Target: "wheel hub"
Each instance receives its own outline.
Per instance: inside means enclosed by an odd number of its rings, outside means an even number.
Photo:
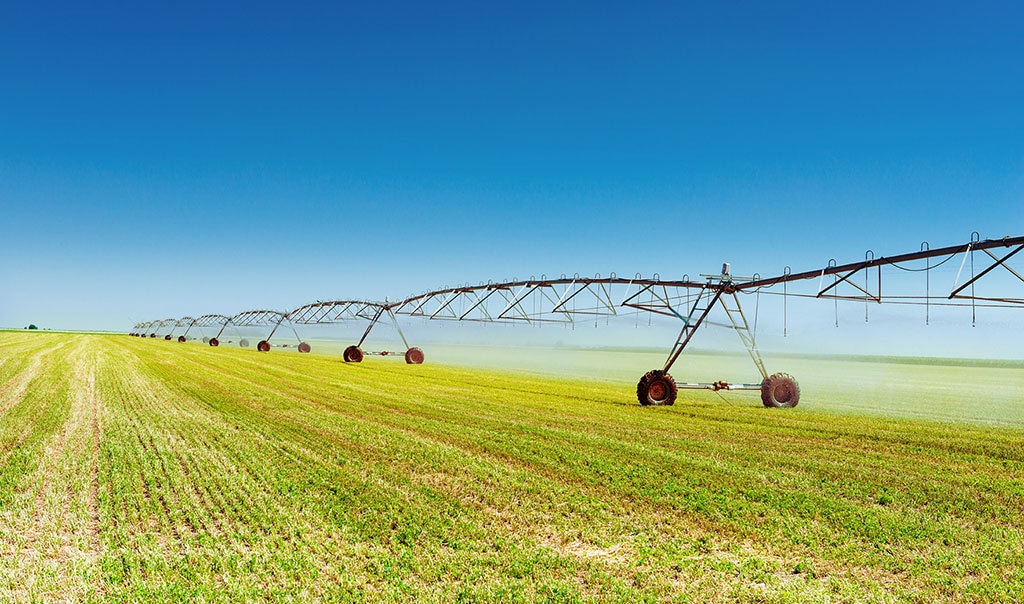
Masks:
[[[651,399],[658,401],[664,400],[667,390],[665,384],[661,381],[656,381],[655,383],[651,384],[648,390],[648,393]]]

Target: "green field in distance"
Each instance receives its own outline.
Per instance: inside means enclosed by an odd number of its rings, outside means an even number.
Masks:
[[[416,367],[381,357],[350,365],[329,354],[299,354],[106,335],[6,332],[0,340],[0,601],[712,601],[984,601],[1024,600],[1024,439],[1021,367],[1013,363],[789,357],[769,359],[769,371],[788,371],[800,380],[804,395],[796,409],[764,409],[756,393],[683,392],[673,407],[640,407],[633,392],[638,375],[663,363],[663,355],[638,351],[503,350],[514,360],[491,362],[481,350],[427,349],[427,363]],[[679,380],[754,379],[748,358],[686,353],[672,372]]]

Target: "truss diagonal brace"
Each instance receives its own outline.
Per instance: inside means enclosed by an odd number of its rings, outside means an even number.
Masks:
[[[992,252],[987,249],[982,250],[995,261],[1000,264],[1007,270],[1021,281],[1024,282],[1024,277],[1013,268],[1007,264],[1004,263],[1008,256],[1002,259],[998,259]]]
[[[502,312],[498,314],[498,319],[504,319],[509,318],[514,319],[518,318],[530,322],[530,315],[521,305],[524,300],[538,289],[539,284],[527,282],[520,287],[519,292],[514,292],[512,298]],[[514,316],[509,317],[507,313],[517,311],[518,317]]]
[[[836,288],[843,283],[847,283],[865,294],[867,300],[871,300],[880,304],[882,301],[880,291],[878,295],[872,293],[866,289],[853,282],[850,278],[862,270],[868,270],[869,266],[863,266],[850,271],[836,280],[828,286],[821,289],[815,296],[819,298],[826,297],[830,298],[836,296],[825,296],[828,292]],[[881,281],[881,277],[879,272],[879,288]]]
[[[476,299],[469,307],[468,309],[458,317],[459,320],[463,320],[478,308],[480,308],[483,315],[489,320],[491,319],[490,313],[487,311],[486,302],[497,290],[497,288],[491,288],[486,290],[486,294],[482,296],[474,292]]]
[[[664,366],[664,371],[668,372],[692,338],[695,333],[719,300],[724,292],[724,286],[712,287],[710,286],[698,294],[688,316],[684,320],[684,325]],[[705,293],[710,299],[705,308],[700,308],[701,300],[705,298]],[[708,293],[708,289],[713,289],[713,293]]]
[[[673,307],[667,293],[661,294],[657,293],[654,288],[660,283],[650,283],[644,284],[638,283],[638,286],[643,285],[636,292],[623,299],[620,306],[633,308],[665,316],[675,317],[686,322],[687,319],[677,312]],[[650,293],[652,298],[652,304],[643,304],[642,302],[634,302],[634,300],[639,300],[644,293]],[[660,308],[653,305],[654,297],[663,305]]]
[[[371,331],[374,326],[378,321],[385,310],[385,306],[378,306],[376,312],[366,328],[362,336],[356,345],[356,346],[361,347],[363,343]]]
[[[997,267],[1002,266],[1021,279],[1021,275],[1004,263],[1024,248],[1024,244],[1021,244],[1001,258],[997,258],[986,249],[986,253],[996,261],[993,264],[973,277],[957,288],[956,288],[949,294],[948,299],[952,299],[958,296],[959,293],[979,280]],[[964,253],[968,253],[972,250],[970,250]]]

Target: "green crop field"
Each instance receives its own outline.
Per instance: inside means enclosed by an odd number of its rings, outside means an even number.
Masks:
[[[663,601],[1000,602],[1024,600],[1024,443],[1021,366],[966,366],[925,362],[803,360],[804,398],[797,409],[763,409],[756,395],[682,392],[675,407],[641,408],[634,400],[636,372],[567,379],[431,363],[416,366],[376,357],[350,366],[329,355],[270,352],[114,336],[0,332],[0,601]],[[703,360],[694,357],[679,369],[694,372]]]

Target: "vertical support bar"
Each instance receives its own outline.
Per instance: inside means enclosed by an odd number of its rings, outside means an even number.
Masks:
[[[930,256],[925,256],[926,264],[926,268],[925,272],[926,276],[926,300],[925,304],[926,310],[926,326],[929,326],[930,316]],[[928,242],[922,242],[920,250],[925,251],[931,250]]]
[[[867,294],[865,297],[865,323],[869,323],[869,300],[870,294],[868,294],[869,290],[869,279],[868,270],[865,270],[865,294]],[[865,253],[865,262],[867,262],[874,259],[874,255],[873,250],[868,249]],[[879,285],[880,283],[880,272],[879,274]]]
[[[980,241],[980,233],[973,231],[971,237],[971,246],[969,251],[971,268],[971,294],[972,316],[972,327],[976,327],[976,315],[975,282],[976,281],[974,265],[974,248],[973,244]]]
[[[882,280],[881,269],[882,267],[880,263],[877,267],[877,279],[878,283],[877,294],[877,301],[880,305],[882,302]]]
[[[784,306],[784,338],[789,336],[788,335],[788,281],[783,281],[784,291],[783,300]],[[791,268],[787,265],[784,269],[783,273],[786,277],[791,274]]]
[[[834,305],[835,327],[837,328],[839,327],[838,314],[838,295],[834,299]],[[837,262],[834,258],[829,260],[828,267],[833,268],[837,267]],[[838,283],[838,275],[833,273],[834,281],[833,287]]]

